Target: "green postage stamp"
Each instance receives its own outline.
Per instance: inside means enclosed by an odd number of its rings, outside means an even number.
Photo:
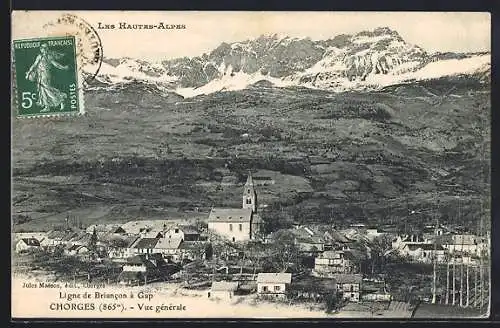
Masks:
[[[15,94],[18,117],[54,116],[84,113],[83,97],[76,56],[76,40],[74,36],[66,36],[62,37],[48,37],[20,40],[13,40],[14,56]]]

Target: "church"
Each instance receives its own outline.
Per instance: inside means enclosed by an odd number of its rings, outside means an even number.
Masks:
[[[238,242],[251,240],[256,238],[262,224],[262,220],[257,213],[257,196],[251,173],[249,173],[247,180],[244,186],[242,204],[242,208],[212,208],[208,221],[208,229],[228,239],[233,242]]]

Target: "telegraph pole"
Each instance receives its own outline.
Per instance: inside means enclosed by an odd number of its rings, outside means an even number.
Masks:
[[[456,262],[456,257],[454,257],[453,260],[453,268],[452,279],[452,305],[455,305],[456,295],[456,283],[455,279],[456,273],[456,267],[455,260]]]
[[[466,307],[469,307],[469,291],[470,287],[469,282],[469,263],[467,263],[466,270]]]
[[[438,219],[436,219],[436,223],[434,241],[434,245],[433,264],[433,283],[432,294],[433,292],[432,299],[432,304],[435,304],[436,302],[436,280],[437,276],[436,269],[437,255],[436,257],[437,251],[437,242],[436,244],[437,235]]]
[[[482,309],[484,305],[484,298],[483,300],[484,294],[484,281],[483,272],[482,257],[480,260],[480,267],[479,265],[480,273],[480,309]]]
[[[450,269],[450,264],[448,261],[447,265],[446,278],[446,293],[445,304],[447,305],[449,302],[449,293],[450,283],[449,279]]]
[[[464,261],[463,248],[464,240],[464,236],[462,233],[461,238],[461,248],[460,253],[461,257],[460,270],[460,306],[462,307],[464,306],[463,299],[464,284],[463,283],[464,270],[463,269]],[[461,199],[459,194],[458,208],[458,212],[459,222],[461,222]]]
[[[463,291],[464,287],[463,280],[464,272],[463,268],[464,264],[464,259],[463,254],[462,254],[460,266],[460,306],[463,307]]]
[[[488,295],[487,312],[485,313],[489,314],[491,309],[491,271],[491,267],[489,264],[488,267],[487,273],[488,279]]]
[[[484,285],[483,258],[483,253],[484,252],[480,251],[479,258],[480,264],[479,262],[480,289],[480,308],[482,311],[482,309],[484,305]],[[479,235],[482,243],[483,241],[483,205],[481,201],[480,223],[480,230]]]
[[[477,307],[478,303],[477,301],[478,295],[477,291],[478,287],[478,270],[476,269],[474,271],[474,303],[473,301],[474,307]],[[474,268],[476,268],[477,267],[475,265]]]

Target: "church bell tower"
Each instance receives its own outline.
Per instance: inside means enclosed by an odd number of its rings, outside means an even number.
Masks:
[[[257,209],[257,198],[251,173],[249,172],[246,183],[245,184],[243,194],[243,206],[241,206],[245,209],[249,208],[252,209],[252,212],[255,213]]]

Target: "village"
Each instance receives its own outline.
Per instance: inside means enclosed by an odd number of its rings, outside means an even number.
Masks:
[[[268,302],[294,303],[300,302],[318,304],[328,313],[366,311],[377,314],[412,317],[421,305],[439,305],[449,308],[472,308],[485,311],[489,297],[489,236],[482,236],[437,222],[411,234],[399,234],[387,228],[366,226],[360,223],[342,227],[320,224],[300,225],[268,232],[264,231],[264,221],[259,213],[258,190],[260,183],[275,183],[271,181],[257,182],[249,172],[242,194],[242,206],[238,208],[211,208],[206,221],[198,220],[192,224],[171,220],[143,220],[129,221],[122,224],[94,224],[84,228],[72,226],[67,221],[65,228],[51,231],[14,233],[14,249],[19,259],[28,259],[47,270],[57,271],[70,281],[104,282],[126,286],[147,285],[153,283],[180,283],[184,289],[201,291],[207,299],[231,299],[249,297]],[[33,264],[17,260],[14,271],[33,270]]]

